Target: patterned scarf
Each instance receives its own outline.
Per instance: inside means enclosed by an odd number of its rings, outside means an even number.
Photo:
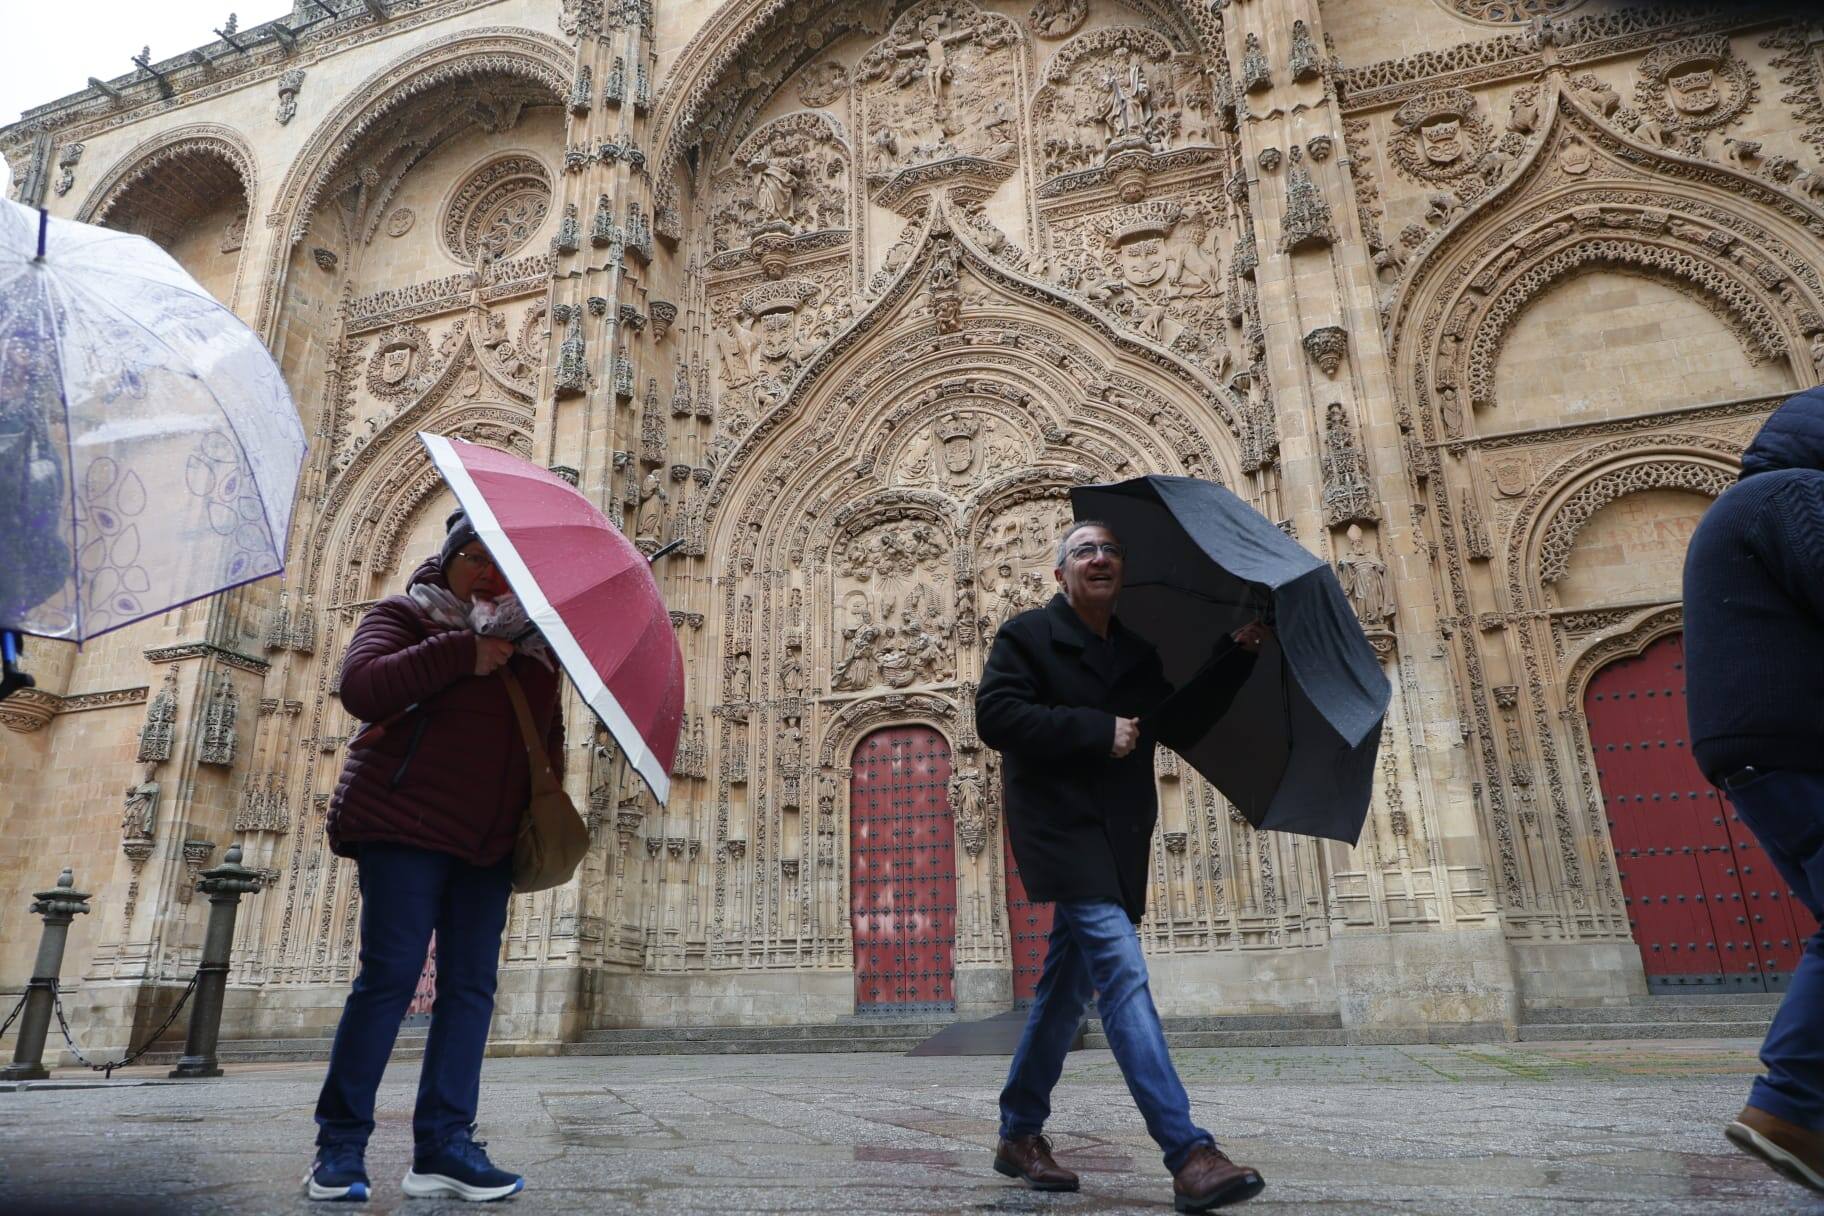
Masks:
[[[434,622],[449,628],[471,631],[484,636],[517,639],[514,650],[540,662],[549,670],[555,670],[546,640],[531,624],[523,607],[515,595],[510,594],[493,601],[481,600],[466,604],[445,587],[421,582],[410,587],[409,595]]]

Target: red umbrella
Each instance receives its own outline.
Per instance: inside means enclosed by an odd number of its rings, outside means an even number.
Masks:
[[[575,488],[552,473],[508,453],[422,431],[418,435],[525,610],[587,702],[660,803],[665,803],[682,719],[684,684],[683,658],[647,558]]]

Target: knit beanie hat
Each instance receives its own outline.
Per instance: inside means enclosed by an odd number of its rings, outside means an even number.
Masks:
[[[448,516],[446,523],[447,534],[440,551],[439,560],[439,570],[447,575],[448,568],[458,552],[467,544],[480,538],[464,510],[459,508]]]

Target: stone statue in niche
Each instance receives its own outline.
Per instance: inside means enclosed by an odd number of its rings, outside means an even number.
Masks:
[[[636,535],[643,540],[660,540],[663,536],[667,497],[662,470],[655,469],[647,474],[641,486],[639,507],[636,517]]]
[[[1105,69],[1102,82],[1108,94],[1102,118],[1107,134],[1106,154],[1110,156],[1129,150],[1165,151],[1166,145],[1156,122],[1151,100],[1152,88],[1140,56],[1124,44],[1116,49],[1115,62]]]
[[[126,788],[122,832],[122,840],[151,840],[155,837],[157,809],[161,786],[154,778],[154,766],[147,764],[143,782]]]
[[[730,166],[713,178],[710,219],[712,246],[717,253],[750,246],[760,236],[836,229],[846,226],[849,151],[832,117],[813,111],[800,111],[772,120],[741,142],[731,158]]]
[[[796,186],[803,165],[796,158],[774,153],[770,153],[756,158],[746,167],[754,176],[755,189],[754,204],[762,226],[782,225],[788,228]]]
[[[988,813],[980,769],[972,763],[965,763],[953,771],[948,790],[950,807],[959,837],[970,857],[979,856],[984,849],[989,833]]]
[[[1336,563],[1339,579],[1360,623],[1368,630],[1384,630],[1395,609],[1391,586],[1386,565],[1369,552],[1363,531],[1359,525],[1351,524],[1346,533],[1349,549]]]

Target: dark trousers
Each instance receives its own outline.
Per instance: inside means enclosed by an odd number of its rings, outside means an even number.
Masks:
[[[357,863],[362,902],[360,969],[344,1007],[316,1111],[319,1145],[365,1145],[373,1130],[376,1091],[422,970],[433,931],[437,942],[436,994],[412,1123],[417,1151],[427,1153],[474,1123],[478,1102],[480,1071],[493,1009],[499,950],[511,887],[510,862],[483,869],[446,854],[400,845],[362,844]]]
[[[1152,1001],[1146,964],[1136,930],[1122,906],[1110,900],[1057,901],[1046,960],[1033,1004],[1000,1098],[1000,1135],[1005,1139],[1040,1133],[1051,1112],[1050,1098],[1089,1000],[1094,996],[1109,1045],[1148,1130],[1162,1151],[1167,1169],[1175,1173],[1198,1145],[1214,1145],[1212,1135],[1192,1122],[1187,1095],[1171,1061],[1158,1014]]]
[[[1824,1132],[1824,932],[1823,928],[1809,938],[1762,1047],[1761,1059],[1768,1072],[1754,1082],[1749,1105],[1811,1130]],[[1820,922],[1824,922],[1824,772],[1779,771],[1730,778],[1726,793],[1743,822],[1747,824],[1795,895]]]

